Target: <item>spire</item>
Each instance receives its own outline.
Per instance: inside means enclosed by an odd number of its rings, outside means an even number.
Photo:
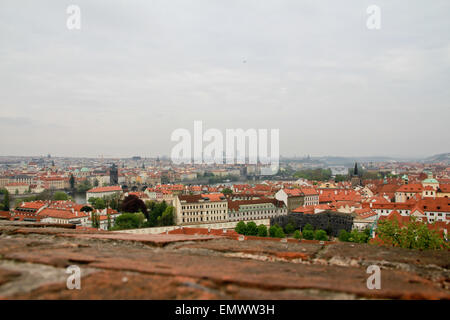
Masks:
[[[358,176],[358,171],[357,162],[355,162],[355,165],[353,174],[354,176]]]

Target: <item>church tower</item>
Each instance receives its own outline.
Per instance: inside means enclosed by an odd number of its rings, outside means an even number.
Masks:
[[[118,169],[115,163],[113,163],[110,168],[110,184],[113,185],[118,185]]]
[[[355,166],[353,170],[351,181],[352,187],[361,186],[362,186],[362,179],[361,179],[359,174],[358,167],[357,163],[355,161]]]

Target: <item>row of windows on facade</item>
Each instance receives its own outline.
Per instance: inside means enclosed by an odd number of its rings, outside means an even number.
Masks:
[[[186,206],[182,206],[182,209],[198,209],[209,208],[213,208],[226,207],[226,204],[211,204],[207,205],[200,205]]]
[[[408,214],[411,212],[408,210],[399,210],[399,213],[401,214],[403,213]],[[389,213],[393,210],[381,210],[381,213]],[[434,213],[432,212],[427,212],[429,213],[425,213],[431,216],[434,216]],[[443,213],[437,213],[438,216],[441,217],[443,216]],[[450,218],[450,214],[446,214],[446,217],[449,218]],[[384,212],[385,211],[387,212]]]
[[[233,217],[238,216],[242,216],[257,215],[262,214],[277,213],[277,211],[275,210],[265,210],[267,211],[250,212],[237,212],[229,213],[229,215]],[[284,211],[279,211],[282,212]]]
[[[211,216],[213,217],[209,217],[211,219],[208,219],[208,217],[200,217],[187,218],[183,218],[182,220],[183,224],[185,222],[194,222],[211,221],[220,221],[225,220],[225,217],[221,217]]]
[[[183,216],[187,215],[188,216],[193,215],[210,214],[222,214],[226,213],[226,210],[221,210],[219,211],[208,211],[202,212],[204,211],[196,212],[183,212],[182,214]]]

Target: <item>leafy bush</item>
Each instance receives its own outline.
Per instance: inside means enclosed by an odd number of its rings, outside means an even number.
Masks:
[[[133,229],[141,227],[144,221],[145,217],[142,213],[138,212],[140,213],[124,213],[117,217],[115,222],[115,226],[111,229],[115,230],[132,229]]]
[[[285,238],[286,236],[282,228],[280,227],[278,227],[275,232],[275,237],[278,238]]]
[[[310,224],[309,223],[307,224],[303,227],[303,232],[305,230],[309,230],[313,231],[314,229],[314,227]]]
[[[261,237],[267,237],[268,231],[267,232],[267,227],[265,225],[261,224],[258,227],[257,235]]]
[[[246,235],[255,236],[258,234],[258,228],[256,224],[257,223],[250,221],[252,222],[248,222],[246,228]]]
[[[270,237],[280,238],[284,238],[285,236],[285,234],[283,230],[280,226],[276,225],[269,227],[269,231]]]
[[[292,224],[291,222],[287,224],[284,229],[286,233],[287,234],[291,234],[295,231],[295,227],[293,223]]]
[[[269,236],[271,237],[275,237],[276,229],[277,231],[277,227],[278,226],[274,225],[270,227],[269,230]]]
[[[343,229],[339,231],[338,239],[343,242],[347,242],[350,236],[349,232],[347,232],[347,231]]]
[[[338,237],[340,241],[346,242],[363,243],[367,243],[370,239],[370,229],[366,229],[362,231],[359,231],[355,229],[350,232],[348,232],[345,230],[340,230],[339,235]]]
[[[247,224],[246,226],[245,222],[241,221],[236,225],[235,230],[238,234],[242,234],[245,235],[247,231]]]
[[[305,230],[304,228],[304,231],[302,233],[303,238],[307,240],[313,240],[314,238],[314,231],[312,230],[307,229]]]
[[[295,230],[294,234],[293,235],[294,238],[297,239],[301,239],[301,234],[299,230]]]
[[[314,236],[315,240],[326,241],[328,240],[328,237],[326,231],[320,229],[315,231]]]

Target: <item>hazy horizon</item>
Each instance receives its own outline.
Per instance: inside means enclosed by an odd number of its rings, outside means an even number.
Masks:
[[[105,158],[168,155],[176,143],[170,141],[170,134],[179,127],[192,131],[194,120],[202,120],[206,128],[280,129],[280,154],[286,157],[320,156],[421,158],[448,152],[450,108],[450,38],[449,1],[381,1],[349,0],[344,7],[336,1],[291,0],[269,1],[176,0],[172,1],[96,1],[78,0],[71,2],[3,0],[0,5],[0,112],[1,155],[55,156]],[[68,30],[66,8],[73,3],[81,8],[81,30]],[[368,30],[366,8],[374,3],[381,8],[381,30]]]

